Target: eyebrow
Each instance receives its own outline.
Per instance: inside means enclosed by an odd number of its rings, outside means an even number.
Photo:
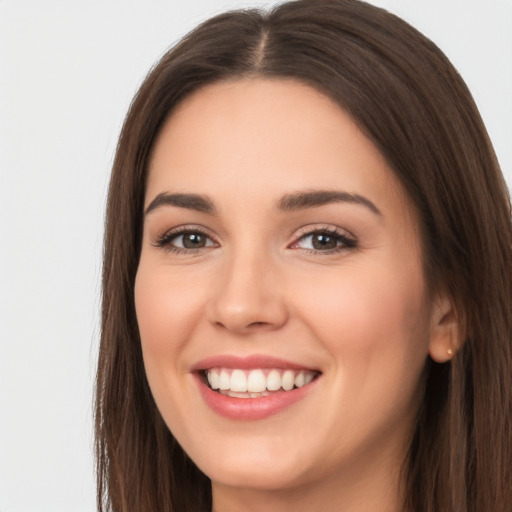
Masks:
[[[278,208],[283,211],[295,211],[322,206],[328,204],[340,202],[362,205],[378,216],[382,216],[382,214],[375,204],[365,197],[358,194],[354,194],[342,191],[337,191],[321,190],[317,191],[313,190],[288,194],[281,198],[278,204]]]
[[[382,214],[375,204],[365,197],[358,194],[352,194],[344,191],[315,190],[287,194],[280,199],[277,204],[278,209],[282,211],[297,211],[322,206],[328,204],[340,202],[362,205],[378,216],[382,216]],[[213,200],[206,196],[198,194],[188,193],[175,193],[171,194],[164,192],[158,194],[152,201],[147,208],[145,212],[146,215],[152,211],[162,206],[172,206],[189,209],[209,214],[216,214],[216,208]]]
[[[213,214],[217,211],[212,200],[206,196],[189,193],[175,193],[171,194],[164,192],[158,194],[149,205],[145,211],[146,215],[152,211],[162,206],[172,206],[194,210],[204,213]]]

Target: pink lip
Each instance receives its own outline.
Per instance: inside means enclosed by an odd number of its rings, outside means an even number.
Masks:
[[[282,411],[296,402],[304,398],[311,390],[317,380],[313,380],[310,384],[304,386],[290,391],[284,391],[264,397],[254,398],[235,398],[223,395],[211,389],[204,382],[200,374],[194,373],[195,378],[202,396],[206,403],[215,413],[228,418],[238,420],[257,420],[266,418]]]
[[[315,386],[318,379],[313,380],[310,384],[290,391],[283,391],[263,397],[253,398],[236,398],[223,395],[211,389],[205,382],[202,371],[212,368],[222,367],[227,368],[252,369],[257,368],[272,368],[302,370],[313,370],[310,368],[284,360],[264,355],[254,355],[247,357],[241,357],[229,355],[223,355],[206,358],[194,365],[191,369],[192,374],[207,405],[216,413],[227,418],[237,420],[257,420],[266,418],[282,411],[307,396]]]
[[[218,367],[243,369],[270,368],[301,370],[315,370],[305,366],[281,359],[265,355],[257,354],[244,357],[229,355],[220,355],[206,358],[193,365],[190,371],[200,371]]]

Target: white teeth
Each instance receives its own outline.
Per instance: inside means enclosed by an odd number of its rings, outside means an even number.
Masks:
[[[220,373],[219,380],[219,389],[223,390],[227,390],[230,389],[230,375],[226,370],[222,370]]]
[[[290,370],[286,370],[283,375],[281,381],[282,379],[282,386],[284,390],[288,391],[292,389],[293,389],[295,376],[294,372]]]
[[[245,373],[241,370],[237,369],[232,371],[230,382],[230,387],[231,391],[240,392],[247,392],[247,379]]]
[[[299,372],[295,377],[294,383],[297,388],[302,387],[305,383],[305,376],[303,372]]]
[[[254,370],[249,373],[247,380],[247,390],[250,392],[256,393],[264,391],[267,387],[266,380],[264,373],[260,370]]]
[[[207,379],[211,388],[229,396],[241,398],[257,398],[279,390],[289,391],[295,388],[299,388],[310,383],[315,378],[315,371],[282,370],[276,369],[266,370],[258,369],[250,370],[219,368],[212,368],[206,372]]]
[[[227,391],[227,396],[238,398],[247,398],[248,396],[248,394],[243,392],[229,391]]]
[[[209,383],[211,387],[215,390],[219,389],[219,374],[217,371],[213,370],[208,372],[207,377]]]
[[[269,373],[267,377],[267,384],[266,386],[268,390],[272,391],[276,391],[280,389],[281,387],[281,377],[279,371],[274,369],[269,372]]]

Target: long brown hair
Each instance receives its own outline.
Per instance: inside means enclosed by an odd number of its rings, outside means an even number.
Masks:
[[[99,511],[203,512],[211,508],[211,484],[178,445],[157,412],[145,375],[134,305],[134,284],[141,244],[143,203],[149,154],[161,126],[177,104],[192,91],[215,81],[252,76],[294,79],[310,85],[329,96],[347,111],[381,151],[420,211],[426,273],[431,289],[443,288],[451,296],[465,322],[466,339],[451,363],[442,365],[427,360],[426,390],[404,472],[407,485],[404,507],[419,512],[503,512],[512,510],[512,235],[510,200],[488,135],[467,87],[440,49],[405,22],[383,10],[356,0],[289,1],[266,13],[255,10],[229,12],[205,22],[169,51],[151,71],[134,99],[124,124],[113,168],[107,205],[103,276],[102,329],[96,393],[96,439]]]

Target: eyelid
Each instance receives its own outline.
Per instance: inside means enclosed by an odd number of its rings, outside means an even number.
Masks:
[[[332,254],[356,248],[358,244],[355,236],[347,230],[338,226],[327,224],[317,224],[304,226],[298,229],[293,236],[293,241],[286,246],[294,250],[300,250],[304,253],[318,255],[325,255]],[[179,254],[192,254],[220,246],[216,236],[211,233],[211,231],[203,226],[195,224],[186,224],[171,228],[156,237],[150,244],[154,247]],[[314,248],[310,249],[297,246],[299,242],[307,237],[317,234],[326,234],[335,237],[342,243],[333,248],[323,250]],[[185,248],[173,245],[171,240],[188,233],[199,233],[207,237],[213,243],[204,247],[192,248]]]
[[[302,227],[295,231],[293,235],[292,235],[294,242],[305,236],[320,232],[329,233],[334,235],[338,235],[343,236],[356,240],[355,235],[348,230],[335,225],[329,224],[311,224]]]
[[[316,225],[310,225],[302,227],[293,235],[293,241],[287,246],[292,249],[304,251],[309,254],[320,255],[327,255],[356,248],[358,244],[357,238],[349,231],[340,227],[328,224],[318,224]],[[332,249],[321,250],[317,249],[309,249],[298,247],[296,247],[300,240],[316,234],[321,234],[324,233],[336,237],[343,241],[342,245]]]
[[[155,237],[155,238],[151,243],[152,246],[166,250],[170,252],[183,253],[189,253],[189,254],[213,247],[218,247],[219,243],[209,230],[203,226],[194,224],[187,224],[174,227]],[[201,248],[181,248],[176,246],[172,246],[171,241],[176,238],[187,233],[199,233],[206,236],[212,241],[214,245]]]

